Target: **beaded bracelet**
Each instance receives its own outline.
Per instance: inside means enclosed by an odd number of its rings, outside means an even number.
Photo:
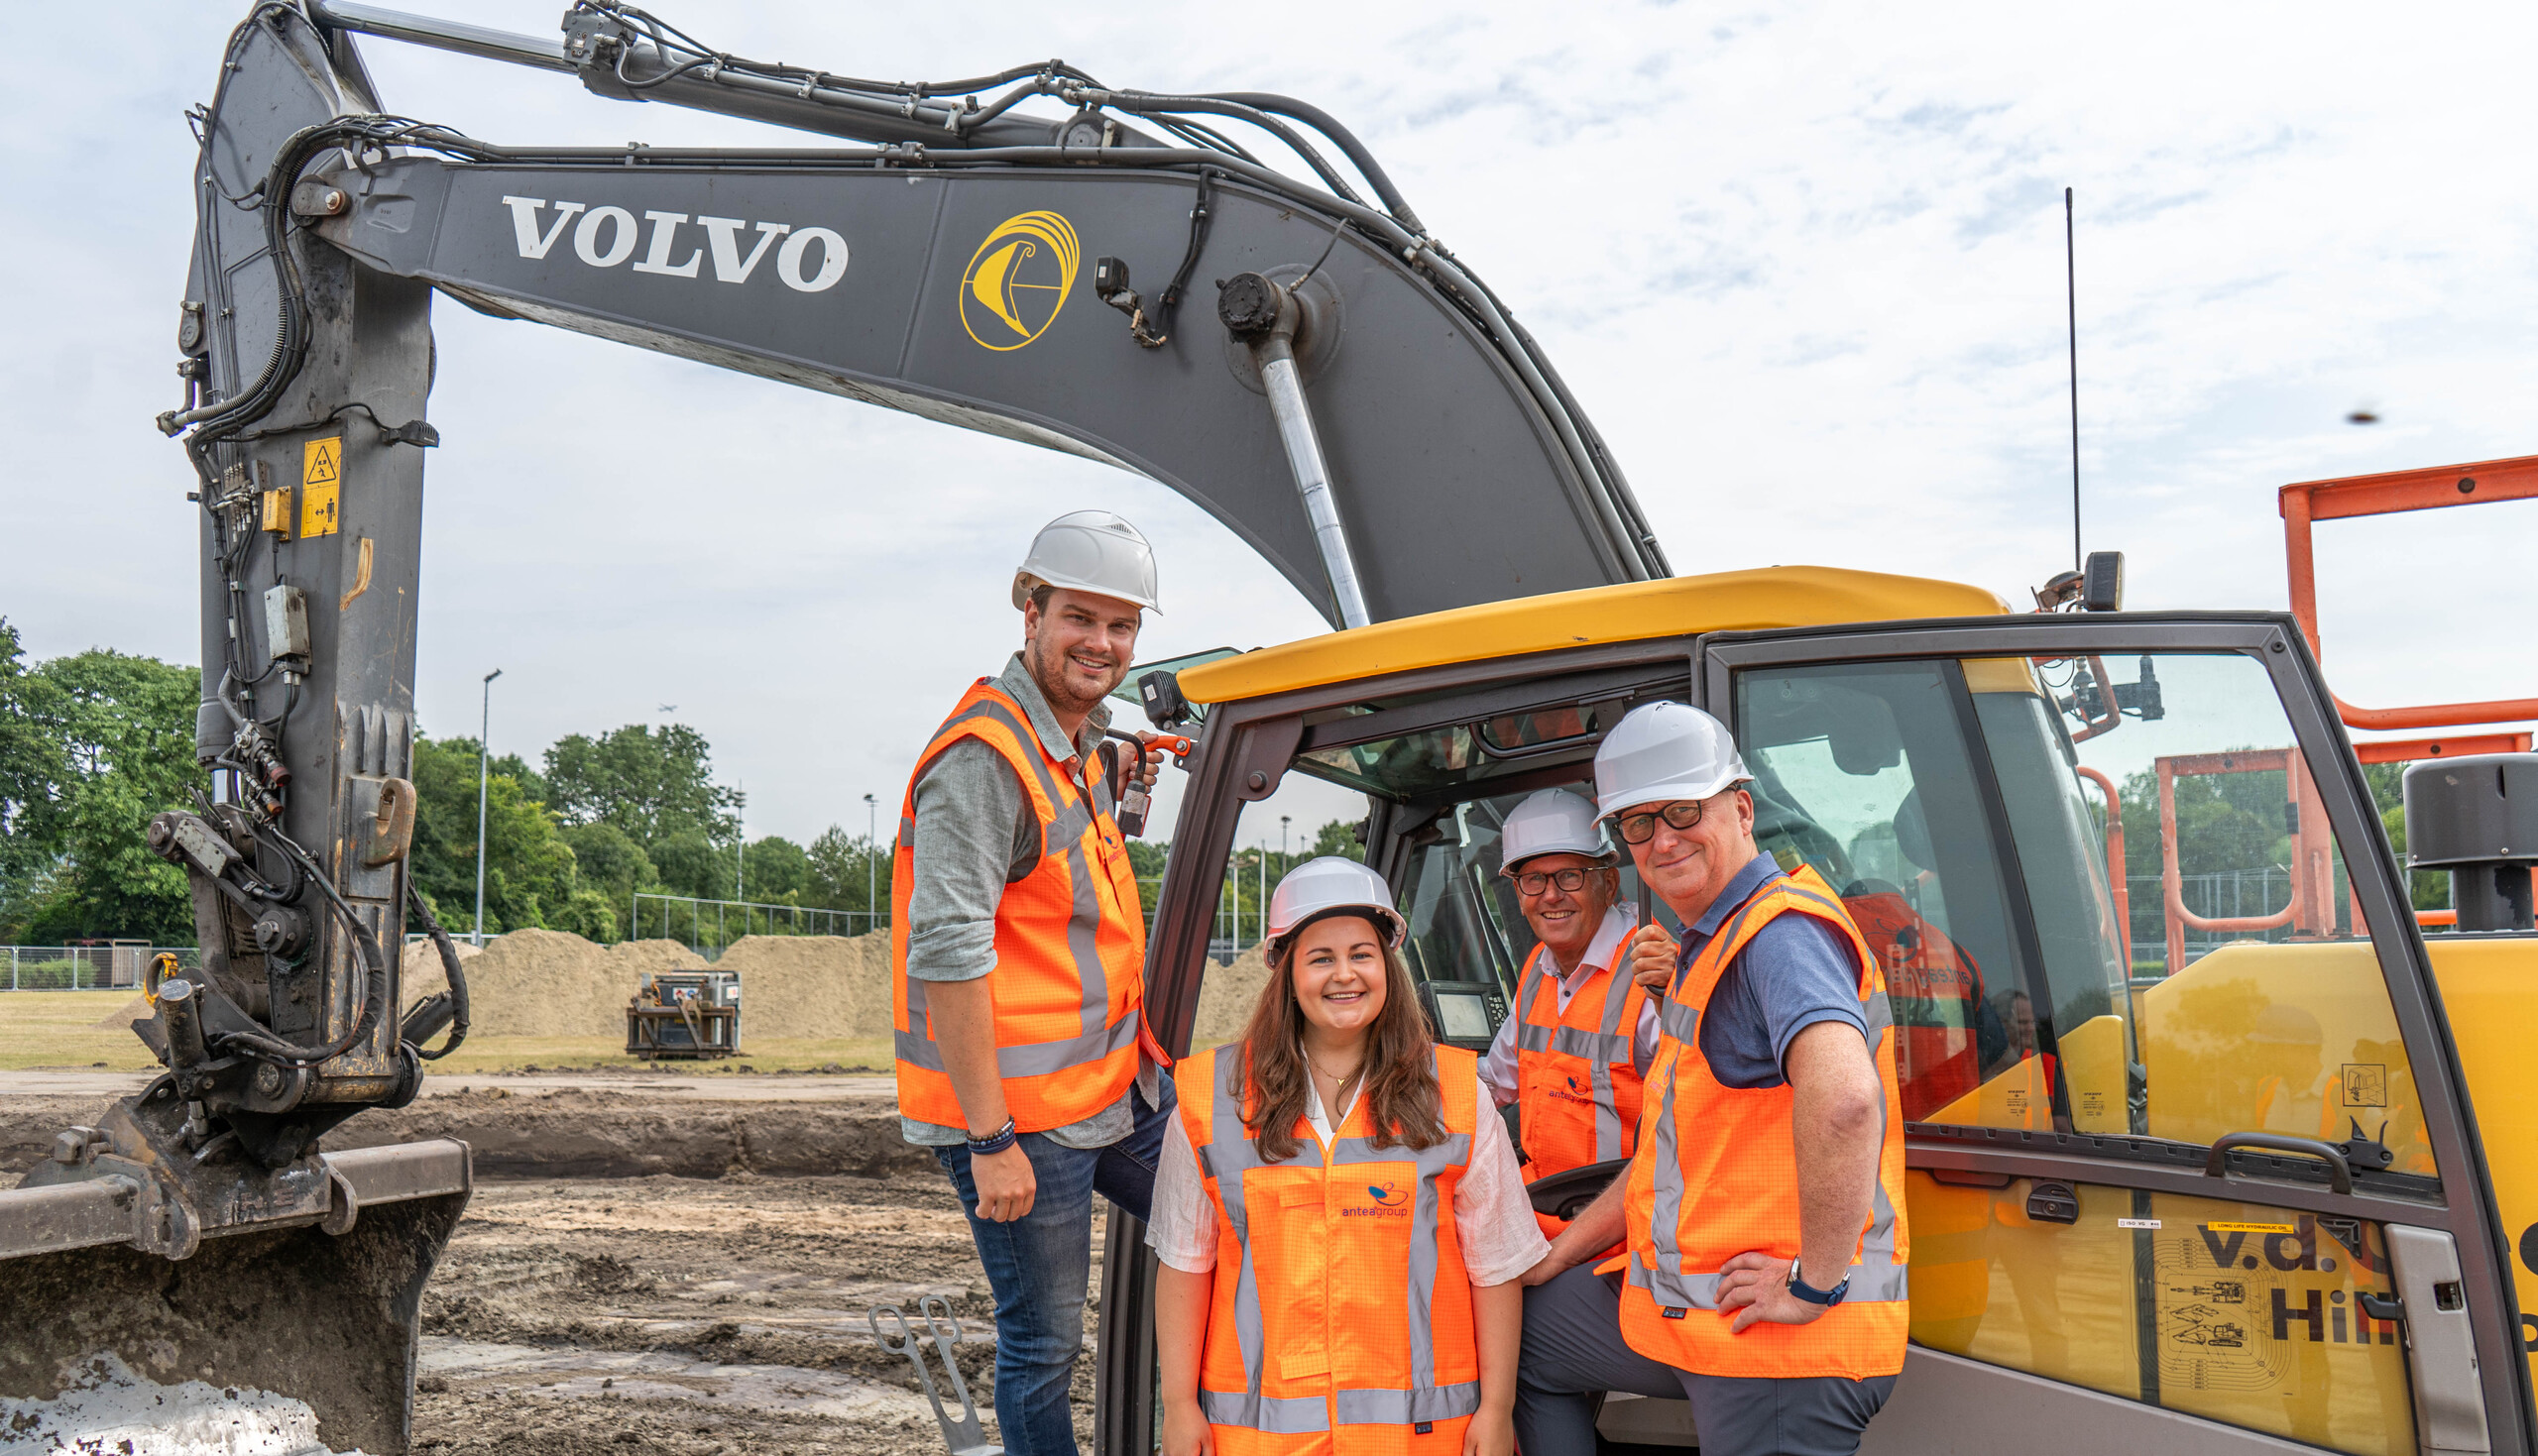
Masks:
[[[967,1150],[974,1156],[987,1156],[1000,1153],[1015,1145],[1019,1138],[1013,1120],[1009,1117],[998,1130],[984,1139],[970,1138],[967,1143]]]

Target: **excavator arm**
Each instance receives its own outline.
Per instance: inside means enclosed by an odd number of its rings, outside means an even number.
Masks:
[[[434,291],[495,316],[556,325],[1112,463],[1166,483],[1212,512],[1340,626],[1521,595],[1664,576],[1668,570],[1617,467],[1538,347],[1421,221],[1365,147],[1312,105],[1262,93],[1172,95],[1109,88],[1060,60],[936,84],[870,81],[730,56],[632,6],[581,0],[547,41],[329,0],[262,0],[229,39],[213,100],[195,112],[197,229],[177,328],[182,400],[158,420],[192,463],[200,537],[203,695],[195,735],[207,791],[151,823],[149,843],[187,875],[202,965],[156,976],[142,1033],[167,1070],[0,1196],[0,1306],[37,1314],[0,1324],[0,1400],[43,1400],[105,1371],[150,1385],[271,1392],[301,1404],[328,1446],[405,1450],[420,1289],[468,1194],[467,1150],[449,1141],[327,1155],[321,1135],[365,1107],[403,1105],[467,1029],[463,974],[437,927],[451,994],[404,1007],[396,959],[408,915],[413,673]],[[503,146],[386,111],[355,45],[364,34],[575,76],[604,98],[705,109],[809,134],[813,145],[742,150]]]

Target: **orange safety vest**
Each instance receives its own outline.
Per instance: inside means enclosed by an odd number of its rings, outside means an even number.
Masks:
[[[1014,768],[1038,825],[1042,856],[1030,874],[1005,886],[994,921],[995,965],[990,974],[998,1065],[1010,1114],[1019,1132],[1041,1132],[1091,1118],[1120,1098],[1136,1075],[1143,990],[1144,923],[1133,872],[1114,821],[1107,777],[1095,771],[1090,799],[1070,760],[1051,759],[1020,705],[988,679],[980,679],[934,735],[919,761],[903,800],[893,870],[892,952],[896,1079],[901,1114],[921,1122],[961,1128],[967,1122],[926,1017],[926,983],[906,975],[910,902],[915,878],[915,786],[942,751],[964,737],[992,746]]]
[[[1640,1118],[1643,1082],[1634,1061],[1635,1036],[1647,992],[1634,981],[1608,968],[1590,969],[1563,1011],[1558,1004],[1558,978],[1547,964],[1546,949],[1538,944],[1521,972],[1517,1000],[1522,1015],[1515,1039],[1523,1138],[1533,1179],[1631,1155]]]
[[[1724,1377],[1877,1377],[1901,1372],[1908,1329],[1903,1123],[1886,987],[1877,959],[1833,893],[1810,866],[1775,878],[1745,902],[1678,974],[1662,1007],[1660,1047],[1649,1079],[1638,1153],[1629,1171],[1626,1201],[1628,1252],[1605,1269],[1628,1266],[1619,1314],[1626,1342],[1644,1355],[1691,1373]],[[1736,1090],[1718,1082],[1696,1045],[1697,1026],[1725,969],[1764,926],[1782,914],[1809,914],[1840,930],[1858,956],[1860,1008],[1885,1097],[1880,1168],[1844,1300],[1807,1325],[1756,1324],[1737,1335],[1717,1302],[1718,1272],[1727,1260],[1752,1250],[1790,1260],[1800,1253],[1800,1218],[1793,1140],[1794,1091],[1789,1085]],[[1813,1287],[1828,1288],[1838,1280],[1832,1270],[1801,1271]]]
[[[1242,1120],[1254,1100],[1244,1076],[1242,1043],[1185,1058],[1175,1068],[1181,1113],[1216,1218],[1219,1242],[1198,1395],[1220,1456],[1458,1455],[1481,1397],[1472,1296],[1453,1214],[1454,1196],[1472,1150],[1479,1115],[1475,1054],[1443,1046],[1434,1049],[1445,1140],[1426,1150],[1373,1147],[1368,1100],[1361,1095],[1336,1130],[1327,1161],[1309,1124],[1298,1122],[1298,1155],[1284,1163],[1264,1163]]]
[[[1981,1081],[1978,1042],[1979,1008],[1984,989],[1978,964],[1969,953],[1913,910],[1900,893],[1880,892],[1844,898],[1841,903],[1881,963],[1887,982],[1898,1035],[1897,1054],[1904,1119],[1913,1122],[1971,1092]]]

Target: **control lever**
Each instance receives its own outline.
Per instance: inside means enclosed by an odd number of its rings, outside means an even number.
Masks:
[[[947,1412],[924,1354],[923,1338],[914,1330],[903,1308],[888,1303],[867,1310],[867,1320],[881,1349],[903,1355],[911,1360],[952,1456],[1002,1456],[1003,1446],[987,1442],[980,1415],[953,1355],[961,1336],[960,1327],[948,1301],[939,1295],[926,1295],[919,1302],[927,1336],[932,1337],[961,1412],[957,1421]],[[898,1323],[899,1338],[896,1344],[882,1328],[881,1317],[886,1314]]]
[[[1114,816],[1123,835],[1141,839],[1152,799],[1142,783],[1144,755],[1158,748],[1171,752],[1177,766],[1186,767],[1188,758],[1196,749],[1195,739],[1169,733],[1139,734],[1105,728],[1107,736],[1135,745],[1139,752],[1138,770],[1128,778],[1128,786],[1121,796]]]

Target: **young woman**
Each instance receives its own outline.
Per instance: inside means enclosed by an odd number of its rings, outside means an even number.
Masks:
[[[1242,1041],[1191,1056],[1175,1068],[1182,1106],[1163,1143],[1148,1237],[1162,1264],[1155,1302],[1166,1456],[1509,1456],[1523,1304],[1518,1279],[1549,1251],[1527,1201],[1515,1153],[1470,1053],[1434,1044],[1398,951],[1407,929],[1381,876],[1345,858],[1321,857],[1297,867],[1276,887],[1269,913],[1270,978]]]

